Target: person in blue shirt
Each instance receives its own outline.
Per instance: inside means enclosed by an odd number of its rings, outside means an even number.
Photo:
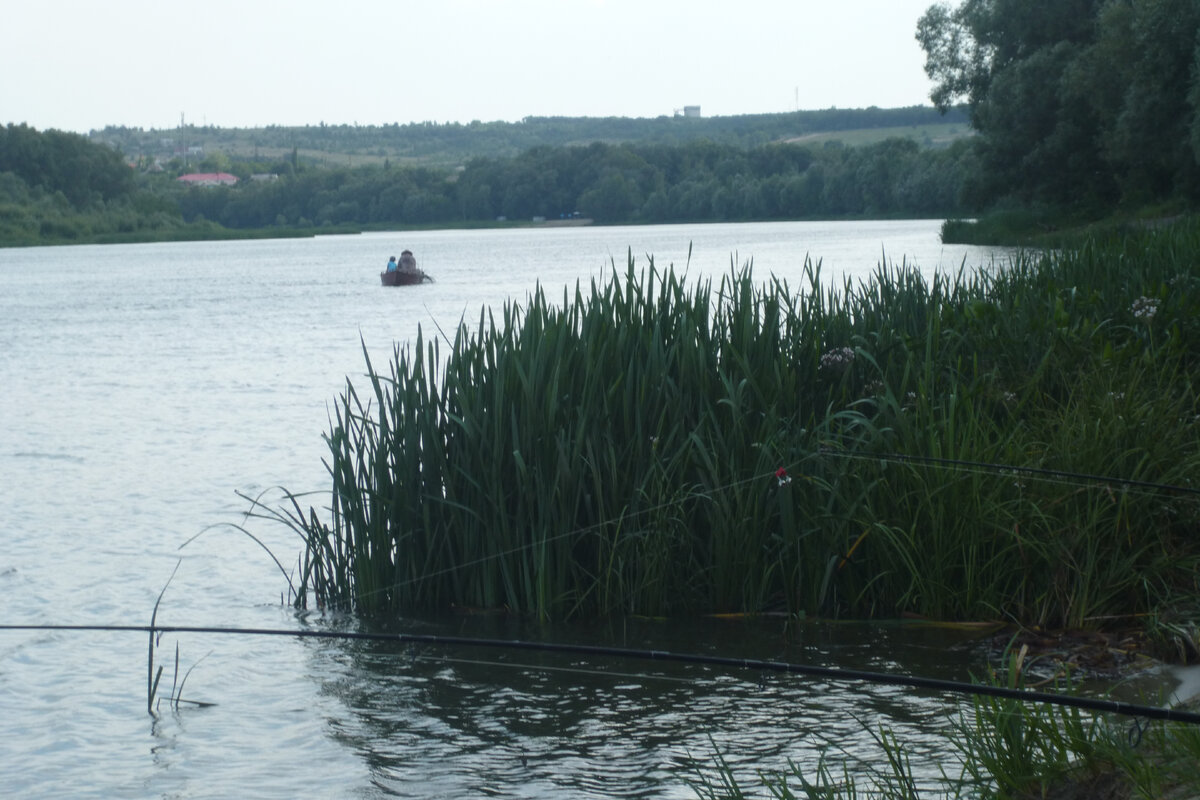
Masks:
[[[387,272],[393,272],[397,270],[397,261],[395,256],[392,256],[389,260],[386,269]]]

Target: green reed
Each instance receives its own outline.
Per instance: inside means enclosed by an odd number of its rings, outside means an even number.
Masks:
[[[923,766],[936,768],[939,776],[918,781],[913,774],[910,755],[902,740],[885,728],[876,731],[867,728],[877,753],[849,752],[832,742],[813,763],[789,762],[787,770],[759,771],[757,780],[767,795],[740,781],[715,743],[709,762],[695,760],[688,783],[697,797],[711,800],[769,796],[781,800],[859,798],[915,798],[925,796],[957,798],[1120,797],[1194,797],[1200,789],[1200,776],[1194,767],[1200,751],[1200,728],[1189,724],[1089,714],[1078,708],[978,695],[963,705],[953,721],[944,758],[931,764],[925,754]],[[1024,688],[1020,654],[1010,654],[1005,668],[988,676],[989,685]],[[1074,687],[1067,680],[1058,690],[1071,694]]]
[[[1095,617],[1173,609],[1194,592],[1200,545],[1193,536],[1200,506],[1191,495],[989,469],[897,462],[890,453],[1193,486],[1200,472],[1194,384],[1200,346],[1200,234],[1193,225],[1054,254],[1022,256],[999,268],[925,278],[909,264],[882,265],[869,281],[823,287],[818,264],[809,264],[798,291],[777,280],[756,284],[751,266],[734,267],[714,285],[646,264],[567,291],[554,303],[540,289],[438,339],[396,349],[387,373],[367,362],[367,387],[347,385],[328,432],[333,501],[323,513],[296,505],[285,519],[306,539],[298,601],[383,614],[461,606],[552,616],[762,611],[865,616],[913,612],[941,618],[1007,618],[1029,623],[1085,625]]]

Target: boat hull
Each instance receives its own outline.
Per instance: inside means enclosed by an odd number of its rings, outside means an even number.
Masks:
[[[386,271],[381,273],[381,281],[383,286],[402,286],[419,284],[431,279],[421,271],[414,272],[396,271],[388,272]]]

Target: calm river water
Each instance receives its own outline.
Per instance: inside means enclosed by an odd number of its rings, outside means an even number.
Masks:
[[[398,344],[477,320],[481,309],[526,296],[539,282],[555,300],[564,288],[653,254],[658,265],[690,263],[689,276],[717,276],[750,259],[760,280],[772,273],[800,288],[805,258],[822,259],[827,279],[869,274],[882,259],[908,261],[929,272],[990,263],[989,251],[940,245],[937,220],[422,232],[267,241],[0,249],[0,606],[5,624],[147,625],[163,587],[159,624],[304,629],[336,624],[281,604],[286,582],[265,551],[238,529],[248,505],[236,493],[328,490],[321,437],[337,394],[364,372],[363,347],[381,364]],[[712,764],[717,750],[748,780],[760,769],[784,769],[789,758],[811,766],[822,749],[860,775],[882,761],[870,734],[884,724],[911,746],[923,775],[949,766],[943,734],[956,700],[898,689],[729,672],[710,668],[485,651],[422,649],[271,637],[165,634],[155,652],[165,668],[159,695],[169,695],[177,658],[188,675],[184,697],[215,704],[147,714],[147,636],[137,632],[0,630],[0,792],[10,797],[181,798],[235,797],[693,797],[689,763]],[[963,678],[980,666],[976,649],[948,634],[905,626],[784,625],[781,621],[618,621],[554,629],[501,618],[399,620],[397,630],[599,643]],[[410,288],[382,288],[377,275],[388,258],[408,246],[437,282]],[[289,568],[300,545],[283,527],[252,520],[245,526]]]

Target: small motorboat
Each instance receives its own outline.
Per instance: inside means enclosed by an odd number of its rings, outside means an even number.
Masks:
[[[433,279],[422,271],[418,270],[396,270],[392,271],[386,271],[381,273],[381,281],[383,286],[403,286],[419,284],[425,282],[432,282]]]
[[[380,275],[383,286],[398,286],[419,284],[425,282],[432,282],[432,278],[427,275],[417,267],[417,262],[411,250],[404,249],[397,265],[394,257],[389,260],[388,269]]]

